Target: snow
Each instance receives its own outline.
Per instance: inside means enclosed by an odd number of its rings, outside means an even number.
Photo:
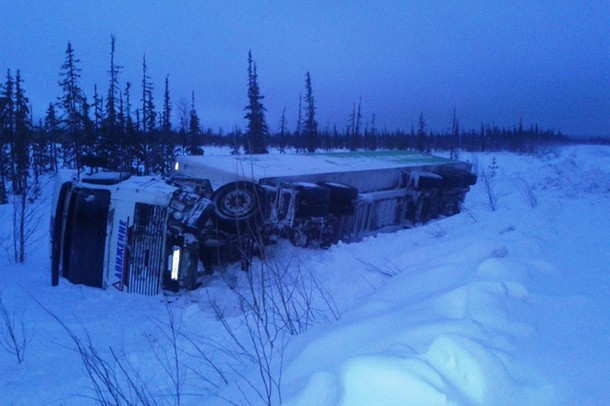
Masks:
[[[610,147],[597,146],[562,147],[536,156],[503,153],[464,155],[478,170],[488,171],[494,157],[498,166],[491,180],[498,198],[496,211],[491,211],[481,181],[471,189],[461,214],[412,229],[370,237],[358,243],[335,245],[326,250],[295,248],[285,241],[271,247],[266,257],[293,276],[308,275],[333,301],[339,320],[321,311],[307,331],[289,337],[282,358],[281,392],[283,404],[294,405],[610,405],[610,249]],[[11,206],[0,206],[0,293],[7,308],[22,316],[31,338],[22,364],[0,346],[0,397],[5,404],[95,405],[93,387],[70,337],[44,308],[58,316],[74,333],[86,340],[87,335],[103,359],[112,362],[111,348],[145,379],[160,404],[172,403],[172,382],[159,360],[170,354],[167,336],[168,311],[162,296],[148,297],[73,285],[62,279],[58,287],[50,287],[47,226],[41,223],[24,266],[10,262]],[[258,404],[263,401],[246,382],[258,383],[257,366],[221,349],[231,347],[213,303],[240,337],[248,337],[237,292],[247,296],[247,276],[236,264],[221,275],[211,275],[203,288],[170,299],[169,308],[184,335],[178,338],[183,385],[181,404]],[[227,385],[187,341],[186,337],[200,339],[208,344],[206,353],[226,373]],[[279,360],[274,357],[273,366],[279,371]]]

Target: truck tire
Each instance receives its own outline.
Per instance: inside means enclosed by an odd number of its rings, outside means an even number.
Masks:
[[[298,183],[294,185],[296,191],[297,189],[300,201],[306,201],[311,203],[326,204],[330,203],[330,195],[331,191],[327,188],[313,183]]]
[[[330,204],[339,204],[344,205],[351,204],[357,199],[358,195],[358,189],[352,186],[346,184],[331,182],[319,182],[317,184],[330,190]]]
[[[330,190],[330,196],[329,213],[338,216],[352,215],[355,210],[355,206],[354,202],[358,196],[358,189],[349,185],[340,183],[322,181],[317,184]]]
[[[298,191],[296,217],[300,218],[311,217],[322,217],[328,215],[330,200],[330,189],[311,183],[300,183],[295,185],[295,189]]]
[[[459,188],[463,186],[464,184],[464,180],[463,176],[459,173],[455,172],[445,172],[447,173],[442,173],[442,183],[444,187],[453,188]]]
[[[250,227],[256,227],[262,224],[264,220],[265,204],[264,194],[258,185],[252,182],[244,181],[237,181],[225,184],[214,192],[211,199],[215,207],[215,218],[219,227],[223,230],[231,232],[239,231],[243,231]]]
[[[470,172],[465,171],[461,171],[460,174],[463,178],[464,182],[464,187],[471,186],[477,183],[477,175],[474,174]]]
[[[418,187],[422,189],[427,189],[438,188],[443,185],[443,180],[442,176],[432,172],[420,172],[418,179]]]

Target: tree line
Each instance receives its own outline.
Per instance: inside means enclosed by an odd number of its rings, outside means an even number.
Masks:
[[[348,150],[407,149],[425,152],[448,150],[455,158],[460,151],[478,151],[499,150],[532,152],[538,145],[566,140],[559,132],[539,129],[537,125],[526,126],[521,122],[511,128],[483,125],[479,129],[462,131],[454,110],[451,129],[440,132],[430,131],[421,112],[417,125],[408,130],[377,129],[374,115],[366,122],[361,112],[361,100],[354,104],[346,126],[328,125],[321,129],[316,119],[316,105],[310,72],[305,73],[304,97],[299,96],[297,122],[293,129],[289,128],[285,108],[275,129],[268,125],[262,94],[258,81],[257,65],[249,51],[247,63],[248,87],[244,118],[248,121],[245,131],[237,127],[229,131],[204,129],[195,106],[195,94],[191,95],[191,107],[179,106],[179,124],[172,123],[173,108],[170,91],[169,75],[165,76],[162,101],[157,102],[154,97],[154,85],[150,77],[145,54],[142,59],[141,83],[135,87],[129,82],[121,84],[120,78],[122,67],[115,61],[116,39],[111,35],[107,89],[102,93],[95,84],[92,98],[87,97],[80,84],[82,71],[73,45],[68,41],[63,64],[59,68],[59,97],[48,105],[43,119],[34,124],[21,73],[8,70],[0,87],[0,203],[7,203],[8,191],[19,195],[29,182],[36,186],[40,173],[54,172],[60,167],[72,168],[78,171],[100,168],[137,174],[153,174],[168,175],[176,154],[202,154],[205,146],[211,145],[231,148],[232,153],[263,154],[273,148],[283,152],[290,151],[301,153],[342,149]]]
[[[131,82],[122,83],[120,77],[123,67],[115,61],[116,39],[111,35],[106,91],[101,91],[94,85],[92,98],[88,98],[80,83],[82,71],[79,60],[71,43],[67,43],[63,64],[59,67],[58,98],[49,103],[43,118],[34,123],[31,104],[27,97],[21,72],[8,69],[0,83],[0,204],[13,203],[14,258],[22,263],[28,232],[26,225],[29,210],[40,194],[42,173],[54,173],[60,168],[72,168],[79,172],[103,169],[141,175],[154,174],[165,176],[171,171],[175,156],[182,154],[203,154],[206,146],[229,147],[233,154],[266,154],[273,148],[283,152],[309,153],[334,150],[414,150],[422,152],[447,151],[456,159],[461,151],[482,151],[501,150],[521,152],[531,152],[542,145],[567,141],[560,132],[539,129],[537,124],[526,126],[521,122],[510,129],[482,124],[479,129],[462,131],[454,109],[451,129],[440,132],[431,131],[426,124],[424,113],[420,113],[418,123],[409,130],[377,128],[375,115],[365,121],[361,111],[361,100],[353,104],[346,126],[328,125],[321,129],[316,119],[316,104],[310,72],[305,72],[304,96],[299,95],[297,123],[290,130],[285,107],[276,126],[268,125],[256,64],[250,51],[247,60],[247,104],[244,108],[245,130],[235,127],[229,131],[205,129],[195,107],[195,93],[191,95],[190,107],[182,103],[177,108],[178,124],[172,122],[173,107],[168,74],[164,79],[162,101],[155,100],[153,82],[149,74],[146,55],[142,57],[141,82],[135,86]]]

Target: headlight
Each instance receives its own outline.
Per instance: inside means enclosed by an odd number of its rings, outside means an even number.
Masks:
[[[176,171],[178,171],[180,166],[179,163],[180,162],[175,162],[174,169]]]
[[[178,280],[180,263],[180,247],[178,246],[174,246],[173,249],[171,268],[171,279],[174,280]]]

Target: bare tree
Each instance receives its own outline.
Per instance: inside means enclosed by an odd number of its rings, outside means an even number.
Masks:
[[[181,405],[182,394],[186,372],[186,369],[182,362],[184,351],[179,344],[179,338],[183,335],[181,329],[181,321],[176,319],[176,316],[168,300],[164,296],[164,301],[166,313],[166,321],[158,320],[154,320],[155,325],[165,340],[161,343],[157,342],[150,333],[144,335],[156,359],[171,382],[173,390],[171,398],[174,400],[175,405]]]
[[[111,347],[109,348],[110,360],[106,359],[95,345],[89,334],[85,333],[83,338],[76,333],[58,316],[30,294],[31,298],[48,314],[57,322],[68,335],[75,346],[75,350],[79,355],[86,373],[93,387],[95,401],[102,405],[158,405],[159,395],[152,391],[148,380],[144,379],[137,369],[123,354],[116,351]]]
[[[222,347],[213,345],[213,349],[229,355],[240,367],[231,364],[230,370],[238,375],[237,386],[245,397],[249,387],[268,406],[282,403],[281,384],[285,349],[292,336],[300,334],[316,323],[339,320],[340,313],[331,295],[319,282],[311,271],[301,266],[297,258],[285,263],[281,263],[263,254],[261,260],[254,263],[241,279],[241,285],[230,289],[234,294],[240,310],[239,317],[229,318],[222,307],[211,299],[210,305],[225,331],[228,340],[223,340]],[[249,365],[253,365],[257,368],[254,377],[243,370]],[[255,234],[252,238],[259,239],[261,234]],[[255,241],[255,246],[259,246],[262,241]],[[252,252],[244,252],[245,256]],[[219,373],[223,376],[227,373]]]
[[[24,316],[24,312],[18,313],[13,310],[8,308],[3,299],[2,293],[0,291],[0,347],[15,356],[20,365],[24,360],[25,352],[27,346],[33,337],[33,332],[28,329]]]
[[[532,187],[525,179],[520,177],[515,182],[521,198],[529,207],[534,208],[538,206],[538,200],[536,195]]]
[[[481,173],[482,185],[484,193],[487,199],[487,205],[489,209],[494,213],[497,209],[497,204],[498,198],[496,188],[495,181],[491,175],[484,170]]]

